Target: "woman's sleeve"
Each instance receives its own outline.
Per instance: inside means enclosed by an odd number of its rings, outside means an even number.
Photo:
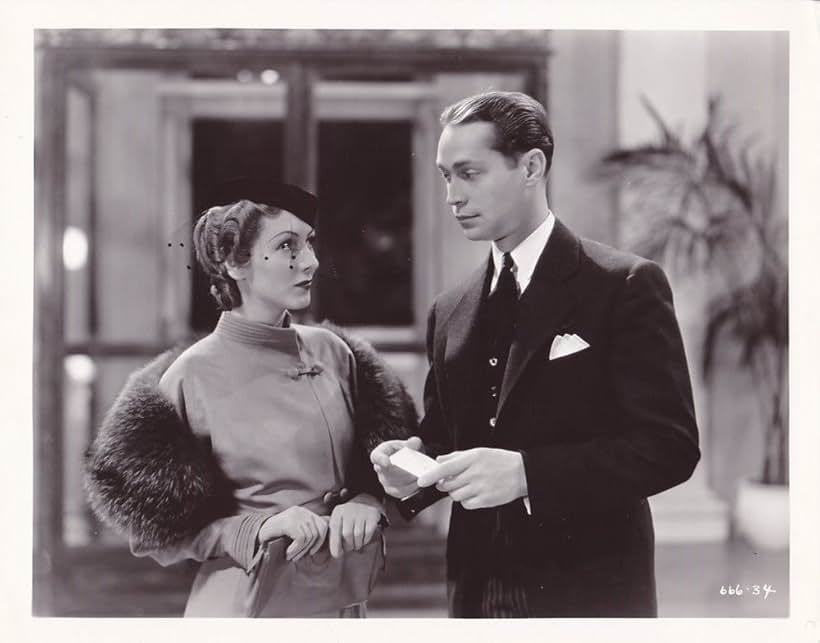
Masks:
[[[129,542],[132,553],[137,556],[150,556],[164,567],[187,559],[198,561],[226,557],[245,570],[250,572],[256,561],[258,531],[263,523],[269,516],[265,513],[247,513],[221,517],[211,521],[194,534],[172,544],[155,545],[147,543],[132,532]],[[186,379],[181,368],[175,363],[163,375],[158,384],[158,389],[161,394],[171,401],[180,419],[201,443],[210,444],[205,435],[197,435],[197,430],[188,423],[192,414],[186,403]]]
[[[360,415],[362,402],[359,398],[360,390],[355,355],[348,347],[345,354],[348,380],[354,409],[354,422],[360,423],[355,432],[353,453],[351,455],[346,485],[353,496],[362,493],[367,493],[380,502],[384,499],[384,491],[379,482],[369,458],[369,449],[361,426]]]
[[[135,538],[129,538],[131,551],[134,555],[142,557],[149,556],[165,567],[187,559],[201,562],[210,559],[228,557],[238,566],[247,571],[252,570],[257,560],[257,538],[260,527],[268,516],[260,513],[241,514],[215,520],[202,529],[194,536],[179,543],[160,547],[143,545]]]

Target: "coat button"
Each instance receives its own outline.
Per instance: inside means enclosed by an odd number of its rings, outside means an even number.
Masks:
[[[491,428],[495,428],[496,424],[496,418],[494,417],[489,419],[489,425]]]
[[[493,357],[489,359],[489,362],[490,366],[494,367],[497,366],[498,362],[498,359],[495,357]]]

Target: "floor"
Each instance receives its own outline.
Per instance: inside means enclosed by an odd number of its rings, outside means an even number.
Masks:
[[[788,552],[755,551],[742,541],[715,544],[659,545],[656,551],[656,571],[660,617],[788,617]],[[194,568],[162,569],[149,560],[138,560],[119,552],[96,552],[91,556],[74,560],[67,585],[54,594],[60,597],[52,615],[71,616],[180,616]],[[368,610],[369,618],[446,618],[446,604],[443,577],[443,543],[436,541],[429,544],[415,541],[404,548],[395,547],[392,561],[388,558],[388,571],[372,595]]]
[[[788,617],[788,554],[784,552],[756,552],[743,542],[722,544],[694,545],[661,545],[656,548],[656,570],[659,611],[659,617],[687,618],[736,617]],[[368,612],[370,618],[446,618],[446,609],[442,586],[440,604],[423,607],[371,607]],[[738,586],[743,594],[736,593]]]

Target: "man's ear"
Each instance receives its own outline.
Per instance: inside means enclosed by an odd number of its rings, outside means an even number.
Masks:
[[[547,166],[546,158],[542,150],[534,148],[522,155],[521,161],[521,165],[525,173],[525,180],[528,185],[533,185],[537,183],[546,176]]]
[[[247,278],[247,265],[237,265],[233,260],[229,260],[225,262],[227,274],[236,281],[239,281]]]

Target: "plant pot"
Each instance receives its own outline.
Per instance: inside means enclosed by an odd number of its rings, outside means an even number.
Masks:
[[[789,489],[787,485],[769,485],[746,479],[742,479],[739,483],[735,512],[735,520],[738,531],[752,546],[764,549],[779,550],[787,549],[789,544]]]

